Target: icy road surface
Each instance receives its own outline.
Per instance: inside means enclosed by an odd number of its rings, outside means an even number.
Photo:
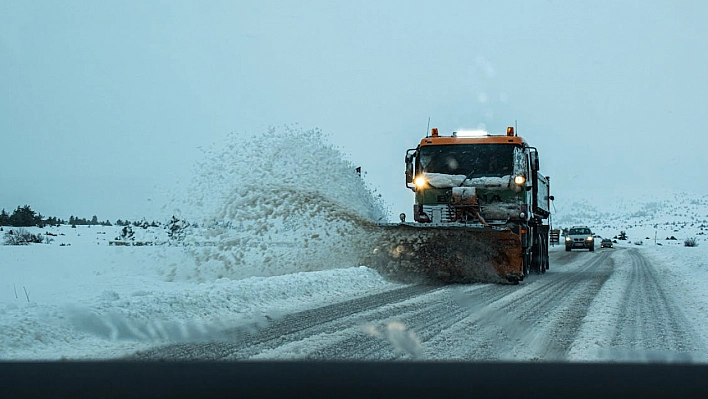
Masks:
[[[551,269],[543,276],[530,276],[520,285],[475,284],[446,286],[414,285],[361,296],[335,304],[286,315],[259,326],[227,330],[220,342],[171,344],[139,352],[129,358],[177,360],[194,359],[209,360],[282,359],[373,360],[413,359],[422,360],[490,360],[573,361],[596,360],[623,361],[706,361],[706,342],[674,297],[683,293],[666,287],[654,264],[636,248],[597,249],[594,253],[583,251],[564,252],[561,246],[551,250]]]

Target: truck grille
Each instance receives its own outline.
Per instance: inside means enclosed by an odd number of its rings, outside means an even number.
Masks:
[[[455,214],[454,210],[449,205],[445,204],[441,204],[439,205],[423,205],[423,210],[430,218],[432,223],[446,223],[454,221]]]

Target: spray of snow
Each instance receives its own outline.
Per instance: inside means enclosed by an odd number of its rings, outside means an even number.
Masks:
[[[320,131],[290,128],[272,129],[265,134],[258,136],[232,134],[221,144],[206,151],[204,161],[199,164],[182,216],[193,223],[185,241],[197,264],[175,269],[174,276],[200,281],[222,278],[239,279],[254,276],[270,276],[299,272],[358,266],[371,247],[371,234],[366,227],[387,219],[385,204],[365,183],[353,163],[345,159],[339,150],[327,143],[327,136]]]

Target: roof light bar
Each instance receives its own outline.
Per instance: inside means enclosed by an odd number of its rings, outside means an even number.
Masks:
[[[453,137],[481,137],[490,135],[486,131],[482,130],[461,130],[463,131],[459,131],[453,132]]]

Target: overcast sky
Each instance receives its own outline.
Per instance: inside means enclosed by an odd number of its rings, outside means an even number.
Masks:
[[[415,147],[425,133],[428,119],[445,134],[457,129],[481,127],[499,134],[518,120],[518,132],[540,151],[542,172],[550,176],[557,203],[583,190],[608,193],[608,200],[629,188],[640,194],[648,188],[706,193],[705,116],[708,105],[708,3],[700,1],[238,1],[54,1],[0,0],[0,207],[9,211],[26,203],[46,215],[90,217],[95,214],[101,219],[169,217],[162,208],[171,187],[183,184],[201,155],[200,149],[221,141],[231,131],[245,136],[266,134],[269,126],[293,125],[322,129],[347,156],[367,172],[366,179],[385,197],[394,215],[412,210],[413,194],[404,187],[403,160],[406,149]]]

